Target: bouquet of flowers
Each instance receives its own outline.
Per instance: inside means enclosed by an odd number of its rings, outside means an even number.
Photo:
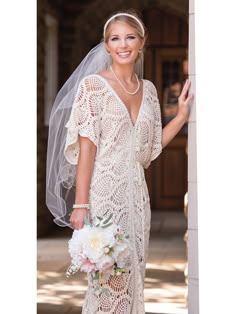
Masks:
[[[108,280],[110,275],[118,275],[128,271],[125,267],[127,258],[129,257],[130,248],[129,246],[128,235],[122,232],[119,226],[111,222],[112,214],[108,218],[96,217],[95,226],[92,225],[87,217],[85,219],[85,224],[83,228],[79,230],[74,230],[72,237],[69,241],[69,253],[72,259],[72,261],[66,273],[67,277],[79,271],[90,273],[95,284],[95,291],[97,291],[101,288],[106,295],[109,295],[108,291],[101,285],[101,280]]]

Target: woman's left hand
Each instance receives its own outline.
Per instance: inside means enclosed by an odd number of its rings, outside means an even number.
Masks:
[[[188,119],[190,111],[190,101],[192,100],[193,96],[193,94],[189,94],[189,90],[191,85],[191,81],[187,80],[186,81],[179,97],[178,98],[178,116],[180,117],[186,122]]]

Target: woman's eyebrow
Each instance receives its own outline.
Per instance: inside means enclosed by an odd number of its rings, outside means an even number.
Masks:
[[[130,34],[126,34],[126,36],[134,35],[135,36],[137,34],[133,33],[128,33]],[[111,37],[116,36],[120,36],[117,34],[118,35],[114,34],[112,35],[111,36]]]

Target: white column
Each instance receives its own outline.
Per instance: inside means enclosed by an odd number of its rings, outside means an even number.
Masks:
[[[189,118],[188,131],[188,314],[199,314],[199,286],[198,263],[198,217],[197,210],[198,212],[197,199],[197,162],[196,158],[197,154],[196,133],[197,129],[196,112],[196,93],[195,84],[196,80],[195,61],[195,17],[194,0],[190,0],[189,3],[189,78],[191,81],[191,92],[193,92],[195,97],[192,103],[191,113]]]
[[[196,73],[197,81],[196,85],[197,103],[196,111],[197,121],[197,162],[198,188],[199,266],[199,314],[236,314],[236,290],[235,286],[236,278],[236,195],[236,110],[235,90],[236,86],[235,81],[236,58],[235,31],[236,27],[235,8],[235,2],[231,0],[220,1],[210,0],[196,0],[195,5],[195,15],[196,27],[195,31],[196,45]]]

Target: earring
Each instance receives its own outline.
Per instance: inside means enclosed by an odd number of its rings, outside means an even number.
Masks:
[[[108,54],[111,55],[110,51],[107,51]]]
[[[142,53],[142,49],[140,49],[137,51],[141,54]]]

